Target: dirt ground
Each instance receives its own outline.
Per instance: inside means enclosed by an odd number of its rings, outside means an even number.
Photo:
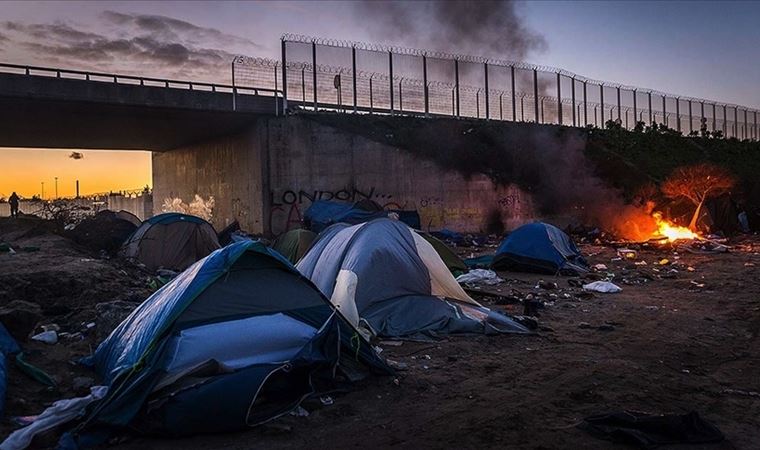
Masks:
[[[529,448],[533,449],[617,447],[574,428],[587,415],[623,409],[659,414],[695,411],[721,429],[728,442],[691,448],[758,448],[760,429],[760,377],[760,236],[732,240],[729,254],[694,254],[669,248],[643,247],[635,260],[614,261],[617,251],[610,246],[584,244],[580,247],[591,263],[607,265],[598,275],[615,274],[613,280],[623,288],[621,293],[586,296],[569,284],[573,278],[500,273],[507,282],[480,290],[523,298],[530,293],[548,303],[539,312],[540,331],[534,336],[452,337],[435,343],[380,343],[384,356],[409,367],[393,377],[374,377],[354,385],[350,392],[331,395],[335,403],[324,405],[316,399],[304,404],[308,417],[288,416],[247,432],[198,436],[181,439],[128,438],[115,447],[121,449],[141,449],[354,448]],[[92,294],[105,302],[116,292],[145,293],[145,280],[134,274],[123,275],[113,261],[90,261],[53,237],[37,253],[0,255],[0,271],[6,280],[41,272],[51,277],[68,265],[57,249],[78,261],[78,273],[102,276],[103,292]],[[92,375],[67,363],[68,359],[88,353],[91,339],[52,346],[27,342],[22,345],[37,355],[28,359],[55,373],[63,387],[58,394],[71,394],[71,377]],[[6,417],[40,412],[39,408],[59,397],[12,371]],[[539,279],[556,282],[558,289],[535,288]],[[522,305],[490,305],[521,314]],[[17,261],[32,255],[35,260],[26,267]],[[5,418],[0,436],[13,429]],[[463,254],[485,250],[460,249]],[[95,289],[87,281],[81,290]]]

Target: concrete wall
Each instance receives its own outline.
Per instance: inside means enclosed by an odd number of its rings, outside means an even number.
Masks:
[[[205,197],[214,196],[216,204],[212,223],[218,229],[237,219],[248,232],[278,234],[297,226],[313,200],[328,199],[351,201],[369,198],[388,209],[416,209],[420,214],[423,228],[430,230],[446,228],[464,232],[483,232],[493,229],[494,221],[509,230],[533,218],[533,206],[530,196],[514,186],[496,186],[486,175],[478,174],[466,178],[457,172],[442,169],[434,162],[416,157],[407,151],[297,116],[284,118],[261,118],[247,132],[153,155],[154,212],[158,213],[165,198],[178,197],[189,203],[195,194]]]
[[[212,223],[218,231],[235,220],[239,221],[243,228],[255,233],[263,232],[264,222],[264,197],[265,181],[262,176],[264,158],[259,154],[266,141],[258,136],[267,129],[258,123],[246,131],[236,135],[214,139],[191,146],[177,149],[167,152],[153,152],[153,192],[154,214],[161,213],[165,199],[180,198],[187,203],[191,202],[196,194],[206,200],[213,195],[215,201]]]
[[[467,178],[456,172],[442,169],[435,162],[417,157],[406,151],[303,118],[291,117],[283,120],[269,120],[270,179],[269,228],[275,235],[296,226],[314,199],[333,199],[353,201],[369,198],[387,209],[417,210],[421,217],[422,227],[427,230],[450,229],[471,232],[483,232],[493,229],[493,221],[499,222],[509,230],[533,217],[531,198],[515,186],[496,186],[486,175],[477,174]]]

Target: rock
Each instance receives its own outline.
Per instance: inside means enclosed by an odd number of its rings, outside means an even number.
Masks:
[[[25,341],[35,328],[37,324],[42,318],[40,306],[34,303],[20,300],[15,300],[0,310],[0,321],[14,338],[19,341]]]
[[[550,290],[553,290],[558,288],[557,283],[553,282],[548,282],[543,280],[539,280],[537,286],[539,288]]]
[[[97,315],[95,328],[96,338],[99,342],[105,339],[139,304],[137,303],[122,301],[113,301],[109,302],[96,304],[95,308]]]

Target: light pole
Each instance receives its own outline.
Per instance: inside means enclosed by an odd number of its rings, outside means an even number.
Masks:
[[[44,200],[44,182],[45,181],[41,182],[41,200]]]
[[[57,201],[58,197],[58,177],[54,177],[55,181],[55,198]]]

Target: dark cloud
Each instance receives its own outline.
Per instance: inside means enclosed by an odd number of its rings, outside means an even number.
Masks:
[[[217,29],[204,27],[165,16],[129,14],[107,11],[100,15],[108,32],[101,33],[90,30],[82,30],[64,22],[44,23],[1,22],[0,27],[5,34],[0,34],[0,43],[11,40],[15,46],[25,49],[39,64],[72,67],[177,78],[205,79],[211,81],[229,81],[229,63],[237,49],[256,50],[259,46],[250,40],[224,33]]]
[[[356,2],[352,4],[360,16],[373,18],[367,24],[368,29],[375,39],[411,46],[442,51],[463,53],[500,59],[525,59],[532,52],[546,50],[546,42],[542,36],[526,26],[516,10],[516,4],[509,0],[450,0],[446,1],[378,1]]]

